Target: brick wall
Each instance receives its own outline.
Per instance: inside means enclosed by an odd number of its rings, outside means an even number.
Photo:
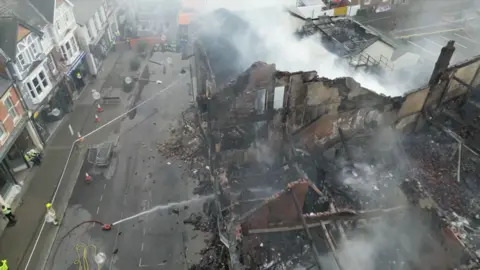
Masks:
[[[13,132],[16,126],[15,120],[8,112],[8,108],[4,105],[3,100],[9,97],[14,105],[16,109],[18,115],[17,122],[21,117],[25,111],[21,102],[13,85],[1,98],[2,102],[0,102],[0,119],[3,125],[4,130],[6,131],[8,135]],[[4,143],[9,136],[6,136],[0,140],[0,146]]]

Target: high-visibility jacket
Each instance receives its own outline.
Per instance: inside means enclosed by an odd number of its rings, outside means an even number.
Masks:
[[[34,157],[39,154],[38,153],[35,149],[34,149],[29,150],[28,152],[26,152],[24,156],[25,160],[29,161]]]
[[[7,207],[3,208],[2,209],[2,213],[5,215],[7,215],[11,213],[11,208]]]
[[[2,265],[0,266],[0,270],[8,270],[7,260],[1,260]]]

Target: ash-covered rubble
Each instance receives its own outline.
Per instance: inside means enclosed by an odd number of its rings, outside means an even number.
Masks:
[[[470,119],[462,119],[462,112],[470,102],[471,93],[480,82],[477,78],[480,58],[448,68],[452,53],[452,43],[443,48],[428,84],[401,97],[383,96],[361,86],[351,78],[326,79],[313,71],[286,72],[277,70],[274,64],[256,62],[239,75],[235,68],[224,67],[235,63],[215,57],[210,44],[201,40],[195,44],[192,62],[194,93],[198,109],[196,127],[206,154],[205,165],[196,172],[202,180],[199,191],[212,189],[216,195],[215,207],[217,214],[201,230],[216,225],[216,238],[210,251],[215,260],[207,258],[199,269],[217,269],[219,261],[233,269],[360,269],[364,270],[407,269],[475,269],[476,257],[474,243],[476,210],[475,191],[475,159],[465,157],[475,152],[474,140],[470,139],[475,132]],[[460,178],[455,172],[457,144],[462,144]],[[194,222],[206,222],[192,216]]]

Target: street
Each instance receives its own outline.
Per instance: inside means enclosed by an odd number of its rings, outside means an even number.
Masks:
[[[450,12],[440,12],[422,13],[421,16],[403,16],[389,12],[381,13],[359,21],[390,35],[411,51],[422,55],[425,60],[432,61],[436,61],[442,47],[450,40],[455,40],[456,51],[453,58],[452,63],[456,63],[465,60],[474,56],[480,47],[480,40],[476,34],[477,30],[470,26],[479,24],[480,19],[474,10],[470,11],[454,11]],[[395,24],[392,23],[395,19]]]
[[[480,41],[471,36],[461,28],[453,28],[437,29],[440,27],[436,27],[435,31],[431,32],[410,34],[405,35],[407,31],[404,32],[400,31],[394,32],[394,34],[401,35],[411,50],[422,55],[426,58],[432,60],[436,60],[442,47],[450,40],[454,40],[456,49],[453,60],[454,63],[465,60],[474,56],[480,47]]]
[[[158,153],[156,145],[171,136],[170,128],[177,126],[181,113],[188,107],[192,97],[188,95],[187,80],[181,77],[180,69],[188,65],[187,61],[182,61],[180,55],[168,53],[155,53],[151,60],[159,62],[171,56],[174,68],[169,68],[164,76],[161,67],[150,63],[151,80],[162,80],[164,85],[147,84],[138,103],[149,98],[165,87],[180,78],[180,82],[161,95],[139,107],[133,119],[126,118],[121,124],[121,128],[117,129],[119,141],[110,165],[102,170],[85,160],[74,191],[68,206],[59,236],[65,235],[72,227],[86,220],[97,220],[108,224],[133,215],[159,205],[186,200],[193,196],[192,191],[196,183],[184,175],[185,166],[181,161],[167,160]],[[58,250],[54,261],[55,269],[68,269],[75,266],[75,261],[82,259],[77,257],[76,250],[77,245],[95,245],[96,253],[89,251],[87,257],[91,260],[95,254],[102,252],[106,254],[105,266],[109,269],[136,269],[141,268],[186,269],[190,263],[195,261],[195,255],[203,246],[203,239],[190,227],[182,223],[191,213],[202,211],[202,203],[195,203],[174,211],[161,211],[130,220],[116,226],[109,232],[102,231],[101,226],[87,224],[75,231],[59,246],[53,248]],[[89,184],[84,182],[87,171],[94,180]]]

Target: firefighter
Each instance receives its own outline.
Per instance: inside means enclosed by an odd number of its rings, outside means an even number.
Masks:
[[[0,270],[7,270],[9,269],[7,264],[7,260],[1,260]]]
[[[32,149],[25,153],[24,157],[27,162],[31,161],[34,165],[38,165],[37,166],[41,164],[41,153],[34,149]]]
[[[3,215],[7,218],[8,218],[9,222],[12,223],[16,222],[16,220],[15,216],[12,212],[11,208],[4,205],[1,206],[1,207]]]
[[[81,72],[77,70],[75,73],[75,77],[77,82],[77,84],[79,88],[83,88],[85,85]]]
[[[47,203],[46,206],[47,209],[46,220],[48,223],[52,223],[56,226],[59,225],[58,219],[57,219],[55,211],[52,207],[52,205],[51,203]]]

